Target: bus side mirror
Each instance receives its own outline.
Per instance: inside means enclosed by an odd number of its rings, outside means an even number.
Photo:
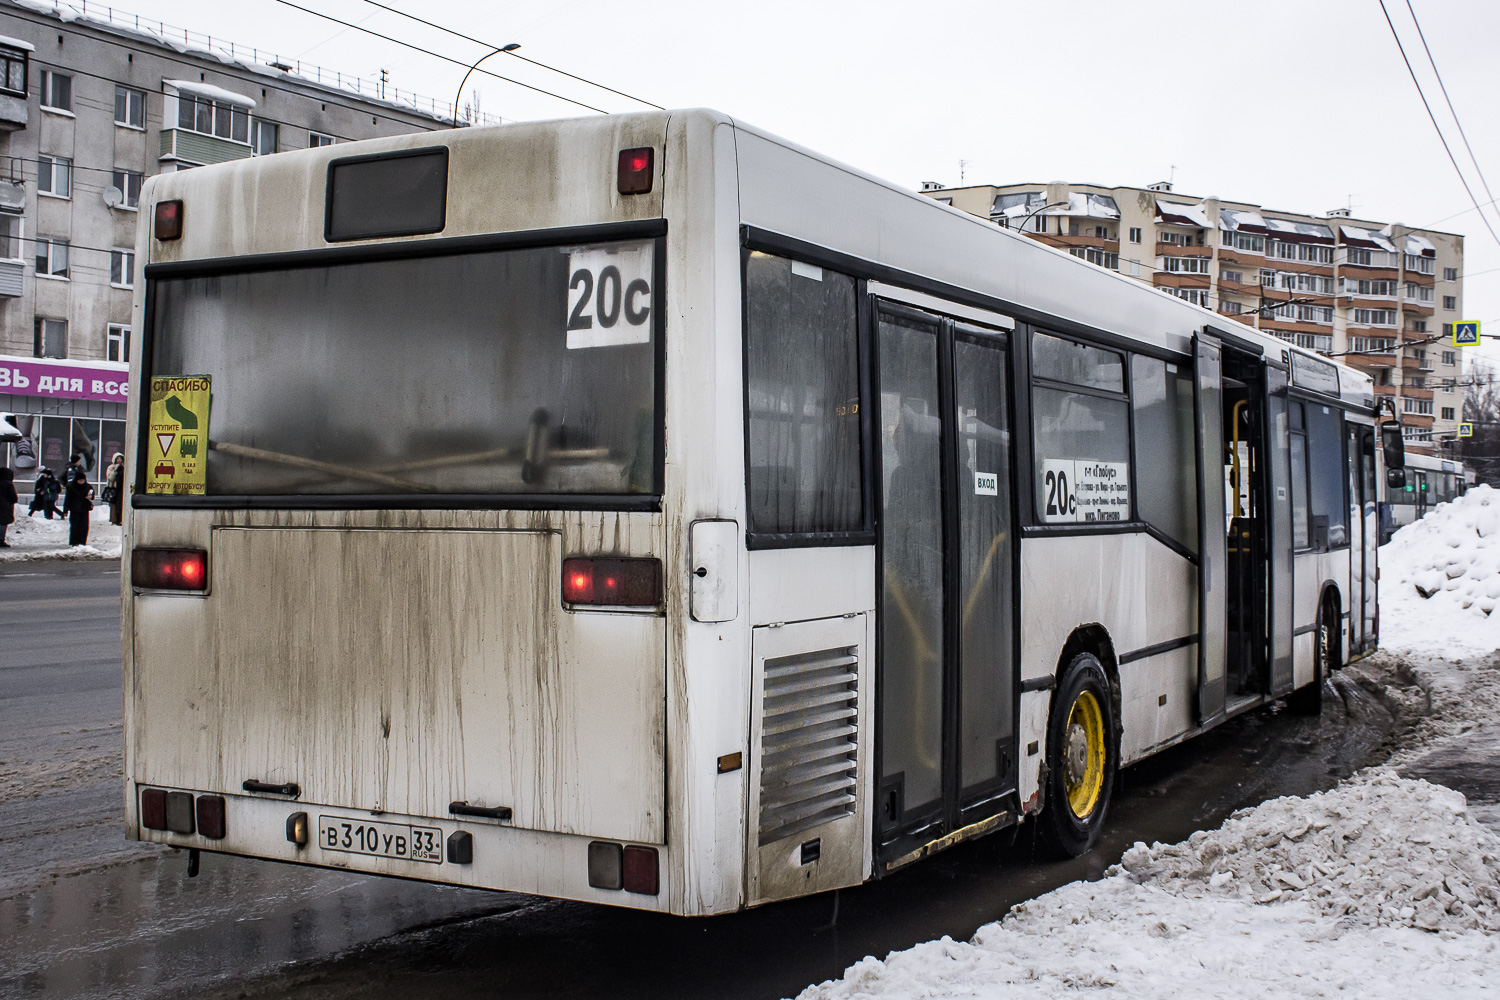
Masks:
[[[1405,487],[1406,483],[1406,478],[1404,469],[1400,468],[1387,468],[1386,473],[1388,487],[1394,489],[1401,489]]]
[[[1381,424],[1381,438],[1384,455],[1384,464],[1388,470],[1399,470],[1404,469],[1404,441],[1400,422],[1392,420]]]

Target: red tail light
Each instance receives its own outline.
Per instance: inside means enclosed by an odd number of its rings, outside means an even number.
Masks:
[[[167,830],[166,815],[166,790],[157,788],[149,788],[142,791],[140,802],[140,817],[142,826],[148,829],[162,831]]]
[[[658,858],[656,849],[648,847],[626,846],[623,850],[623,886],[626,891],[648,895],[657,895],[659,891]]]
[[[661,572],[659,560],[651,558],[575,558],[564,559],[562,574],[562,595],[565,603],[583,605],[654,607],[661,603]]]
[[[202,550],[142,548],[132,551],[131,580],[133,586],[141,589],[203,591],[207,584],[207,553]]]
[[[652,190],[653,176],[654,150],[651,146],[620,150],[618,165],[618,190],[620,194],[641,194],[648,193]]]
[[[175,240],[180,238],[182,234],[184,212],[182,200],[170,200],[157,203],[155,207],[154,224],[154,237],[159,240]]]

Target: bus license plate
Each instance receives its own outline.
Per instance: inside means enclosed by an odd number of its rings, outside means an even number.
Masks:
[[[319,844],[326,850],[432,863],[442,863],[443,843],[440,829],[361,820],[355,820],[319,815]]]

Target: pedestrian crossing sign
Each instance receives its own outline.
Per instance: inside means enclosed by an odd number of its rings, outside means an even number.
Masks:
[[[1457,435],[1462,438],[1473,437],[1473,422],[1460,422],[1457,426]]]
[[[1454,347],[1477,346],[1480,342],[1480,321],[1459,321],[1452,324],[1452,343]]]

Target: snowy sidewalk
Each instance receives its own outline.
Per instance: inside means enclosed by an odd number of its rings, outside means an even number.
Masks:
[[[71,546],[67,545],[69,530],[67,518],[59,517],[49,520],[39,513],[34,516],[26,514],[27,504],[16,505],[16,521],[7,527],[6,536],[10,548],[0,548],[0,563],[21,562],[39,560],[90,560],[119,559],[121,554],[121,528],[109,524],[109,507],[97,501],[91,516],[88,546]]]
[[[1472,809],[1458,791],[1409,775],[1453,776],[1486,800],[1497,771],[1493,758],[1500,734],[1500,615],[1489,614],[1500,604],[1500,492],[1480,487],[1402,531],[1381,551],[1381,644],[1406,664],[1432,698],[1432,710],[1413,730],[1406,750],[1323,793],[1267,801],[1177,845],[1136,845],[1098,882],[1076,882],[1023,904],[964,943],[945,938],[851,966],[842,979],[807,988],[799,1000],[1075,997],[1082,992],[1109,998],[1256,998],[1268,996],[1392,998],[1500,995],[1500,835],[1479,820],[1494,822],[1500,810],[1488,803]]]

